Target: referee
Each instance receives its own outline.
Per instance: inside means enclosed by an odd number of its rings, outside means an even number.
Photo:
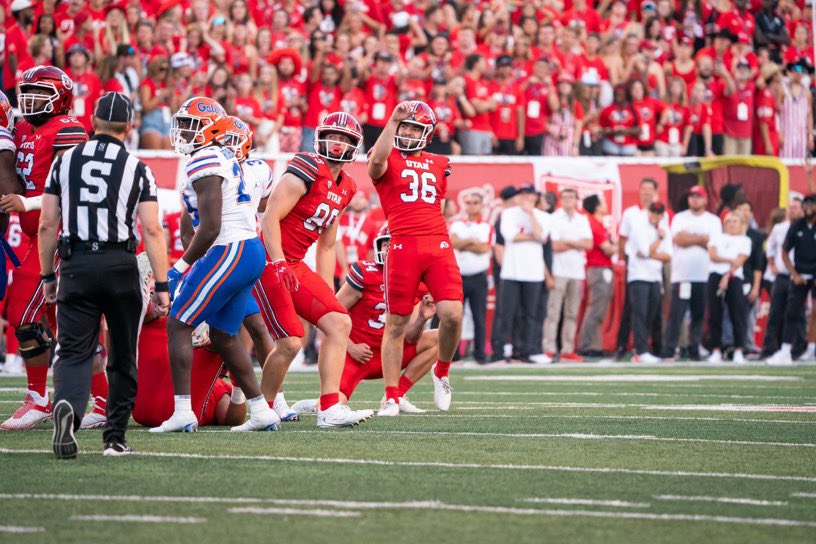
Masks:
[[[137,390],[136,354],[139,330],[146,308],[135,253],[139,237],[136,227],[136,215],[140,218],[147,253],[156,279],[156,302],[163,313],[169,307],[165,237],[158,218],[157,189],[150,168],[125,150],[123,143],[132,129],[132,103],[123,94],[110,92],[99,98],[92,122],[95,134],[87,143],[74,148],[55,160],[46,182],[39,228],[39,252],[47,303],[57,303],[58,344],[54,366],[55,391],[53,449],[57,459],[76,458],[78,447],[74,436],[88,405],[93,360],[100,330],[100,319],[104,315],[109,331],[110,345],[107,369],[110,386],[107,407],[107,422],[103,433],[104,455],[123,455],[131,452],[124,439]],[[61,262],[59,283],[55,274],[54,255],[57,245]],[[61,222],[62,236],[56,238]]]

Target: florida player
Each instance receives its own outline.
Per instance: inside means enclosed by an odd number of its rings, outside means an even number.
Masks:
[[[368,172],[380,197],[392,237],[385,266],[386,322],[382,347],[383,370],[387,402],[377,415],[395,415],[399,413],[399,381],[405,336],[420,282],[424,282],[436,304],[439,321],[439,358],[433,372],[435,405],[441,410],[448,410],[451,402],[451,389],[448,376],[450,364],[460,339],[463,310],[462,280],[442,212],[450,169],[448,158],[423,151],[433,137],[436,121],[434,111],[421,100],[398,103],[369,156]]]
[[[10,103],[5,94],[0,91],[0,195],[23,194],[23,187],[17,180],[15,163],[16,159],[16,149],[11,131],[13,127],[13,115]],[[13,266],[19,266],[19,262],[16,257],[13,249],[6,240],[6,233],[9,227],[9,214],[0,210],[0,301],[4,300],[7,284],[7,258],[11,261]]]
[[[354,159],[362,141],[362,132],[358,122],[347,113],[332,113],[316,128],[315,153],[298,153],[289,163],[286,171],[274,188],[262,220],[262,230],[269,261],[261,279],[261,290],[256,290],[263,311],[277,345],[264,364],[262,385],[266,398],[274,398],[281,386],[289,366],[300,349],[304,330],[298,315],[317,326],[324,334],[318,359],[321,386],[320,407],[317,424],[322,428],[354,426],[372,415],[371,410],[353,411],[339,402],[339,389],[351,321],[346,310],[335,298],[333,287],[338,216],[345,208],[356,191],[355,181],[343,171],[344,164]],[[317,241],[317,272],[311,271],[303,261],[306,251]]]
[[[14,137],[17,175],[24,185],[24,195],[6,195],[2,202],[4,210],[19,212],[22,231],[29,237],[29,248],[19,268],[15,270],[7,304],[10,324],[15,327],[26,369],[28,388],[23,406],[1,425],[0,429],[9,430],[27,429],[50,417],[51,408],[46,387],[47,372],[51,353],[51,337],[42,323],[44,303],[40,273],[37,233],[42,194],[46,178],[54,158],[76,145],[87,141],[87,134],[79,121],[68,114],[73,102],[73,82],[61,69],[51,66],[38,66],[24,72],[18,84],[18,102],[24,120],[16,126]]]
[[[167,323],[174,392],[174,414],[151,432],[194,431],[198,424],[191,402],[192,331],[203,322],[208,322],[213,344],[248,399],[250,419],[242,425],[233,427],[232,431],[278,430],[280,420],[264,400],[253,371],[249,355],[237,335],[243,320],[255,304],[250,291],[264,268],[263,246],[257,237],[256,219],[250,195],[246,193],[242,170],[233,152],[217,142],[227,129],[226,112],[214,99],[194,96],[183,103],[173,119],[171,139],[177,152],[189,156],[182,195],[195,230],[189,245],[168,275],[171,291],[175,296]]]
[[[351,266],[345,283],[337,294],[337,299],[349,310],[352,325],[340,389],[341,395],[348,399],[360,381],[383,378],[381,351],[386,308],[383,270],[391,236],[386,229],[374,240],[374,261],[359,261]],[[424,325],[435,315],[435,305],[427,294],[417,306],[414,318],[407,328],[401,364],[402,373],[399,379],[399,412],[412,413],[425,412],[408,401],[406,395],[413,385],[429,372],[438,354],[437,329],[424,331]],[[383,404],[388,401],[384,397]]]

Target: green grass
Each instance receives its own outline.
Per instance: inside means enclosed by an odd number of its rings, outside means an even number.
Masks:
[[[682,367],[666,368],[578,368],[453,370],[454,405],[447,415],[433,410],[431,383],[423,379],[410,396],[428,415],[371,420],[353,431],[316,432],[313,416],[285,426],[284,432],[238,435],[225,432],[202,432],[192,435],[150,435],[134,424],[128,441],[139,454],[163,452],[166,456],[101,457],[100,431],[80,432],[81,455],[75,462],[55,461],[50,454],[50,426],[43,425],[33,432],[0,433],[0,542],[223,542],[358,543],[379,542],[443,543],[480,542],[813,542],[816,538],[816,446],[816,413],[679,410],[676,405],[757,405],[816,406],[816,367],[774,368],[751,366],[740,368]],[[467,378],[502,375],[593,376],[628,374],[787,376],[795,381],[736,380],[683,382],[533,381],[476,381]],[[90,515],[172,516],[207,520],[191,524],[81,521],[71,517]],[[292,374],[285,385],[290,402],[316,394],[317,375]],[[15,408],[21,393],[6,389],[25,386],[21,378],[0,377],[0,411],[5,419]],[[352,406],[374,408],[381,395],[381,382],[362,384]],[[770,502],[761,504],[668,500],[659,496],[738,498]],[[635,506],[528,502],[534,498],[629,502]],[[173,497],[244,498],[233,502],[184,502]],[[26,534],[4,533],[3,526],[39,527],[45,532]],[[313,510],[347,513],[350,517],[316,517]],[[234,508],[270,510],[262,513],[231,513]],[[11,498],[19,494],[43,494],[42,498]],[[341,501],[336,504],[295,501]],[[95,499],[87,495],[122,496]]]

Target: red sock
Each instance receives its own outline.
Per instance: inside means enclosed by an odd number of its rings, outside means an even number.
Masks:
[[[404,397],[410,389],[414,384],[411,380],[404,375],[400,376],[398,392],[399,390],[399,397]]]
[[[274,401],[267,401],[268,405],[270,409],[274,409]],[[322,397],[321,398],[322,400]]]
[[[319,401],[321,410],[326,410],[334,405],[339,403],[339,393],[333,393],[331,394],[321,395]]]
[[[446,362],[438,361],[434,369],[434,373],[438,379],[439,378],[447,377],[449,373],[449,369],[451,365],[451,362]]]
[[[386,400],[392,399],[399,404],[400,391],[399,387],[390,387],[386,386],[385,390]]]
[[[106,401],[108,393],[108,383],[105,370],[92,375],[91,390],[91,396],[95,398],[100,398],[104,401]]]
[[[36,366],[26,365],[27,385],[29,390],[33,391],[43,397],[46,397],[46,389],[48,366],[44,365]]]

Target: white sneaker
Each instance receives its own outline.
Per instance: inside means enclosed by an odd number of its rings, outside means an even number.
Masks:
[[[155,433],[178,432],[196,432],[198,428],[198,422],[194,412],[191,409],[190,411],[178,412],[174,412],[172,416],[158,427],[150,428],[148,432]]]
[[[712,351],[710,356],[707,358],[707,362],[712,363],[722,363],[722,355],[720,351],[719,350],[716,350]]]
[[[550,364],[553,362],[551,357],[547,356],[544,352],[539,354],[534,354],[529,357],[530,361],[536,364]]]
[[[740,365],[744,365],[746,362],[743,352],[740,350],[735,350],[734,354],[732,359],[734,364]]]
[[[25,365],[22,358],[18,355],[14,354],[6,354],[6,362],[3,371],[5,375],[20,376],[25,375]]]
[[[316,414],[317,412],[318,399],[305,399],[296,402],[291,406],[291,410],[295,413],[300,415],[307,414]]]
[[[452,398],[452,389],[448,377],[438,378],[432,368],[431,373],[433,378],[434,392],[434,401],[437,408],[441,411],[447,411],[449,410]]]
[[[384,405],[380,409],[377,413],[377,416],[384,416],[389,417],[398,416],[401,410],[399,404],[392,399],[388,399]]]
[[[661,362],[662,360],[649,352],[645,352],[645,353],[633,356],[633,362],[636,362],[650,364],[656,364]]]
[[[284,397],[283,393],[278,393],[273,403],[273,409],[283,423],[284,422],[299,421],[299,414],[290,408]]]
[[[769,358],[766,360],[766,364],[772,366],[785,366],[792,365],[793,361],[790,353],[779,350]]]
[[[277,413],[273,410],[269,410],[259,414],[251,414],[248,420],[241,425],[232,427],[230,431],[235,432],[268,431],[280,431],[281,427],[280,425],[281,420]]]
[[[809,347],[799,359],[801,361],[812,361],[816,360],[816,351],[812,351]]]
[[[45,397],[41,396],[34,391],[28,390],[23,403],[21,407],[16,410],[12,416],[0,425],[0,429],[5,430],[27,430],[32,428],[42,422],[51,419],[52,415],[52,406],[47,391]]]
[[[338,403],[325,410],[321,410],[318,414],[317,423],[318,428],[333,428],[352,427],[361,423],[373,415],[373,410],[365,410],[353,411],[346,405]]]
[[[416,406],[406,397],[400,397],[398,405],[400,413],[425,413],[427,410],[421,409]]]
[[[91,429],[100,428],[104,426],[106,422],[106,415],[95,411],[92,411],[84,416],[80,425],[80,429]]]

